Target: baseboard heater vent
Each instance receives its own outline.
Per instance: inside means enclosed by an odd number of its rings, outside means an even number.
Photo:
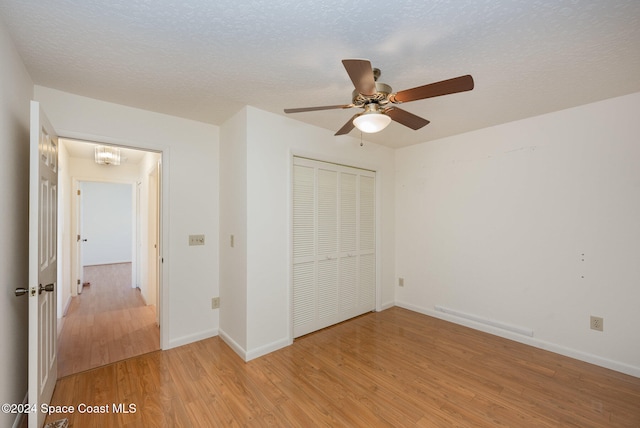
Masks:
[[[526,336],[533,337],[534,333],[532,329],[512,325],[493,320],[487,318],[474,315],[443,307],[436,305],[434,310],[461,318],[473,321],[490,326],[498,328]]]

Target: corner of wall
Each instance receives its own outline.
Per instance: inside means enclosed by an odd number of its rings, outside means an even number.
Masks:
[[[33,83],[20,56],[15,48],[3,22],[0,20],[0,91],[0,144],[3,154],[0,158],[0,199],[3,205],[0,227],[0,273],[0,287],[3,291],[0,297],[0,311],[3,315],[3,321],[0,325],[0,380],[0,403],[21,403],[27,390],[27,364],[28,344],[27,335],[23,334],[25,326],[28,322],[28,299],[24,297],[18,298],[13,296],[13,288],[28,283],[28,220],[28,198],[23,195],[28,194],[30,102],[33,98]],[[0,426],[10,426],[19,420],[11,413],[0,414]]]

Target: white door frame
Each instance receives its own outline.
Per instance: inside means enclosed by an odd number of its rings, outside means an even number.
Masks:
[[[82,210],[82,196],[79,192],[79,183],[74,180],[72,188],[71,208],[75,202],[76,207],[70,211],[75,214],[76,245],[73,247],[76,252],[76,257],[70,260],[71,265],[70,272],[74,272],[77,278],[74,282],[74,273],[71,274],[72,284],[75,283],[77,287],[72,287],[72,296],[76,296],[82,292],[84,278],[82,266],[83,266],[82,251],[82,239],[83,233],[81,220],[83,215]],[[76,268],[73,270],[73,262],[76,262]]]
[[[132,208],[131,218],[132,226],[132,265],[131,280],[132,288],[136,286],[136,278],[140,265],[136,251],[138,235],[136,218],[137,214],[137,197],[136,193],[137,187],[137,183],[132,181],[124,180],[97,178],[86,178],[74,176],[72,179],[72,191],[75,197],[71,203],[71,212],[76,212],[75,223],[77,234],[82,238],[76,250],[79,253],[71,261],[73,271],[73,262],[78,263],[76,273],[80,281],[77,293],[71,294],[75,296],[81,292],[83,282],[82,243],[85,239],[82,233],[82,222],[84,214],[81,204],[81,200],[83,196],[79,192],[81,183],[91,182],[102,183],[125,184],[131,186]],[[72,283],[75,278],[72,277]]]
[[[148,260],[148,272],[147,276],[149,289],[148,293],[153,300],[147,304],[154,304],[157,309],[160,308],[159,298],[160,258],[159,247],[160,249],[160,236],[159,229],[160,219],[161,183],[159,175],[161,168],[160,162],[147,172],[148,182],[148,197],[147,201],[148,207],[147,216],[147,220],[144,224],[148,226],[148,253],[146,256]],[[160,326],[159,310],[156,310],[156,323]]]

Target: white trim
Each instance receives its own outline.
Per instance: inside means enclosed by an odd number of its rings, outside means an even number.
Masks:
[[[159,183],[161,187],[160,220],[159,228],[160,236],[160,251],[159,255],[160,259],[159,292],[160,292],[159,303],[161,309],[160,316],[160,348],[165,350],[170,342],[170,308],[169,304],[170,296],[170,259],[168,251],[170,247],[170,209],[171,205],[170,198],[170,148],[167,147],[162,150],[159,164],[161,181]]]
[[[70,295],[64,307],[62,315],[62,318],[66,317],[68,311],[71,303],[72,301],[73,296]]]
[[[265,355],[283,348],[289,346],[294,342],[288,338],[284,338],[279,340],[252,350],[246,352],[244,360],[247,362],[254,359]]]
[[[135,141],[110,137],[62,129],[56,129],[59,138],[79,140],[91,143],[105,144],[109,145],[118,146],[125,148],[161,153],[167,149],[166,147],[160,148],[147,144],[142,141]]]
[[[169,342],[169,346],[166,348],[161,348],[164,350],[175,348],[202,340],[208,339],[219,335],[219,329],[210,329],[203,331],[197,333],[173,339]]]
[[[97,263],[84,265],[83,267],[89,267],[106,266],[124,264],[130,264],[134,265],[132,260],[125,260],[123,261],[117,261],[102,263]],[[135,286],[131,287],[135,289]]]
[[[218,332],[220,338],[237,354],[244,360],[242,361],[247,361],[247,351],[235,341],[225,332],[221,329],[219,329]]]
[[[609,369],[640,378],[640,366],[634,366],[581,351],[520,334],[479,322],[458,317],[442,312],[402,302],[396,302],[396,306],[410,310],[460,325],[508,339],[534,347],[552,352]]]
[[[533,337],[534,333],[533,329],[512,325],[488,318],[475,315],[436,305],[434,310],[441,312],[457,317],[466,319],[490,326],[498,328],[531,337]]]
[[[380,170],[374,170],[375,190],[375,259],[376,267],[375,271],[376,277],[375,302],[375,309],[378,313],[383,310],[382,299],[382,257],[383,251],[382,240],[383,232],[382,234],[383,223],[381,217],[383,201],[383,172]]]
[[[291,345],[294,342],[288,337],[279,340],[249,351],[245,350],[243,347],[233,340],[230,336],[220,329],[218,332],[219,337],[239,356],[246,362],[247,362]]]
[[[379,308],[376,308],[376,312],[380,312],[393,307],[397,305],[393,302],[388,302],[390,303],[381,304]]]
[[[139,268],[139,261],[136,257],[137,239],[138,232],[136,215],[139,208],[137,205],[137,181],[125,180],[121,180],[116,177],[102,178],[83,178],[79,176],[71,176],[72,186],[72,198],[76,195],[80,188],[81,183],[97,183],[116,184],[129,185],[131,188],[131,197],[132,211],[131,215],[132,237],[131,243],[132,249],[131,260],[119,261],[114,261],[106,263],[98,263],[91,265],[77,266],[77,270],[87,266],[107,265],[116,264],[131,263],[132,267],[131,272],[131,285],[134,289],[136,285],[136,279]],[[71,199],[71,209],[79,202],[75,199]],[[75,226],[76,230],[81,219],[75,216],[76,223]],[[78,257],[72,258],[72,268],[77,262]],[[77,284],[77,272],[75,272],[76,278],[73,277],[72,284]],[[77,288],[74,286],[76,293],[71,295],[77,295]],[[72,235],[72,244],[75,244],[75,242]],[[87,141],[86,143],[92,144],[92,142]],[[72,211],[78,212],[77,208]]]

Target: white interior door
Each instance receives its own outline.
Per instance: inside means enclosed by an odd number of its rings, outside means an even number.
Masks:
[[[53,129],[43,113],[38,102],[31,101],[29,213],[29,316],[28,395],[29,404],[39,410],[29,416],[29,428],[41,428],[44,422],[45,414],[39,411],[42,403],[50,403],[57,377],[57,350],[56,307],[57,269],[57,209],[58,187],[57,173],[58,163],[58,140]]]

